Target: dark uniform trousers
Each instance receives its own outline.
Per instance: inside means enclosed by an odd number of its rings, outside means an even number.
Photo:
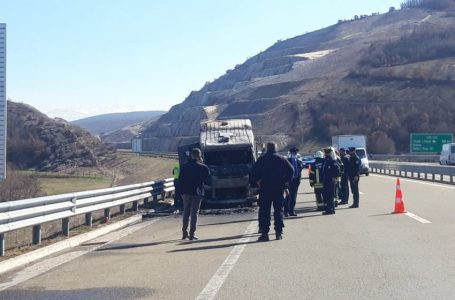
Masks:
[[[285,198],[285,203],[284,207],[285,213],[293,214],[295,208],[298,190],[300,183],[301,180],[299,178],[295,178],[291,180],[289,187],[289,196]]]
[[[275,233],[282,233],[283,223],[283,211],[282,213],[283,203],[284,199],[282,190],[270,190],[268,191],[261,191],[260,194],[259,224],[261,229],[261,234],[268,234],[271,221],[271,210],[272,204],[274,209],[274,217]]]
[[[345,203],[348,203],[349,197],[349,183],[348,176],[346,175],[342,175],[341,180],[340,187],[341,201]]]
[[[334,201],[335,189],[335,184],[336,184],[335,180],[328,182],[324,182],[323,194],[323,198],[325,206],[325,211],[331,213],[335,213]]]
[[[175,187],[174,194],[174,206],[177,207],[181,207],[183,206],[183,202],[181,194],[181,187],[180,180],[174,178],[174,189]]]
[[[316,199],[318,210],[321,210],[325,205],[323,199],[323,188],[315,188],[314,191]]]
[[[358,179],[356,180],[355,181],[353,177],[349,177],[349,179],[351,191],[353,195],[353,205],[355,206],[359,206],[359,177],[357,176]]]

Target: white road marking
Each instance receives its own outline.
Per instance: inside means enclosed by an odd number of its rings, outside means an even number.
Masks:
[[[0,291],[4,290],[22,283],[33,278],[51,270],[59,266],[91,252],[108,244],[122,238],[159,220],[158,218],[151,221],[144,222],[124,228],[124,229],[110,233],[106,235],[90,241],[93,243],[101,242],[103,243],[88,250],[80,251],[72,251],[40,262],[32,265],[16,273],[12,279],[8,282],[2,283],[0,285]]]
[[[227,278],[231,270],[232,270],[246,246],[246,243],[250,242],[251,237],[242,237],[237,241],[238,245],[233,248],[228,256],[213,276],[205,287],[198,296],[195,300],[209,300],[214,299],[216,295]],[[254,233],[257,229],[258,224],[257,221],[252,221],[249,225],[243,235],[248,235]]]
[[[424,224],[428,224],[433,223],[429,221],[414,214],[410,212],[407,212],[404,214],[411,218],[416,220]]]
[[[409,179],[398,176],[390,176],[375,174],[371,174],[370,176],[382,178],[396,181],[396,178],[399,177],[401,181],[404,181],[413,183],[417,183],[427,185],[444,188],[451,189],[455,189],[455,187],[453,186],[449,186],[445,184],[441,184],[428,182],[421,181],[417,179],[413,180],[414,179]]]

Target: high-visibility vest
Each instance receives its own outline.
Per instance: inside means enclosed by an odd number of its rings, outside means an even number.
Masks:
[[[319,168],[315,167],[313,171],[313,168],[309,167],[309,175],[315,174],[314,179],[313,181],[310,175],[310,183],[314,184],[313,185],[313,188],[317,189],[321,189],[323,188],[323,184],[321,181],[320,175],[320,171]]]
[[[174,179],[179,179],[180,171],[180,166],[178,162],[174,165],[173,171],[173,175]]]

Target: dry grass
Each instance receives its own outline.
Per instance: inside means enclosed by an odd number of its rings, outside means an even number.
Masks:
[[[53,195],[74,192],[97,189],[110,187],[112,181],[109,177],[102,176],[94,178],[95,177],[71,176],[59,176],[57,175],[52,177],[48,176],[38,177],[39,182],[42,188],[46,193],[48,195]]]
[[[115,186],[131,184],[172,177],[172,170],[176,161],[175,159],[151,157],[147,156],[142,156],[132,153],[122,153],[117,153],[117,158],[115,161],[111,161],[107,167],[110,171],[114,173],[116,179]]]

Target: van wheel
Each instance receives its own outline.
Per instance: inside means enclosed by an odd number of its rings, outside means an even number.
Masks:
[[[369,173],[364,174],[367,176],[369,176]]]

